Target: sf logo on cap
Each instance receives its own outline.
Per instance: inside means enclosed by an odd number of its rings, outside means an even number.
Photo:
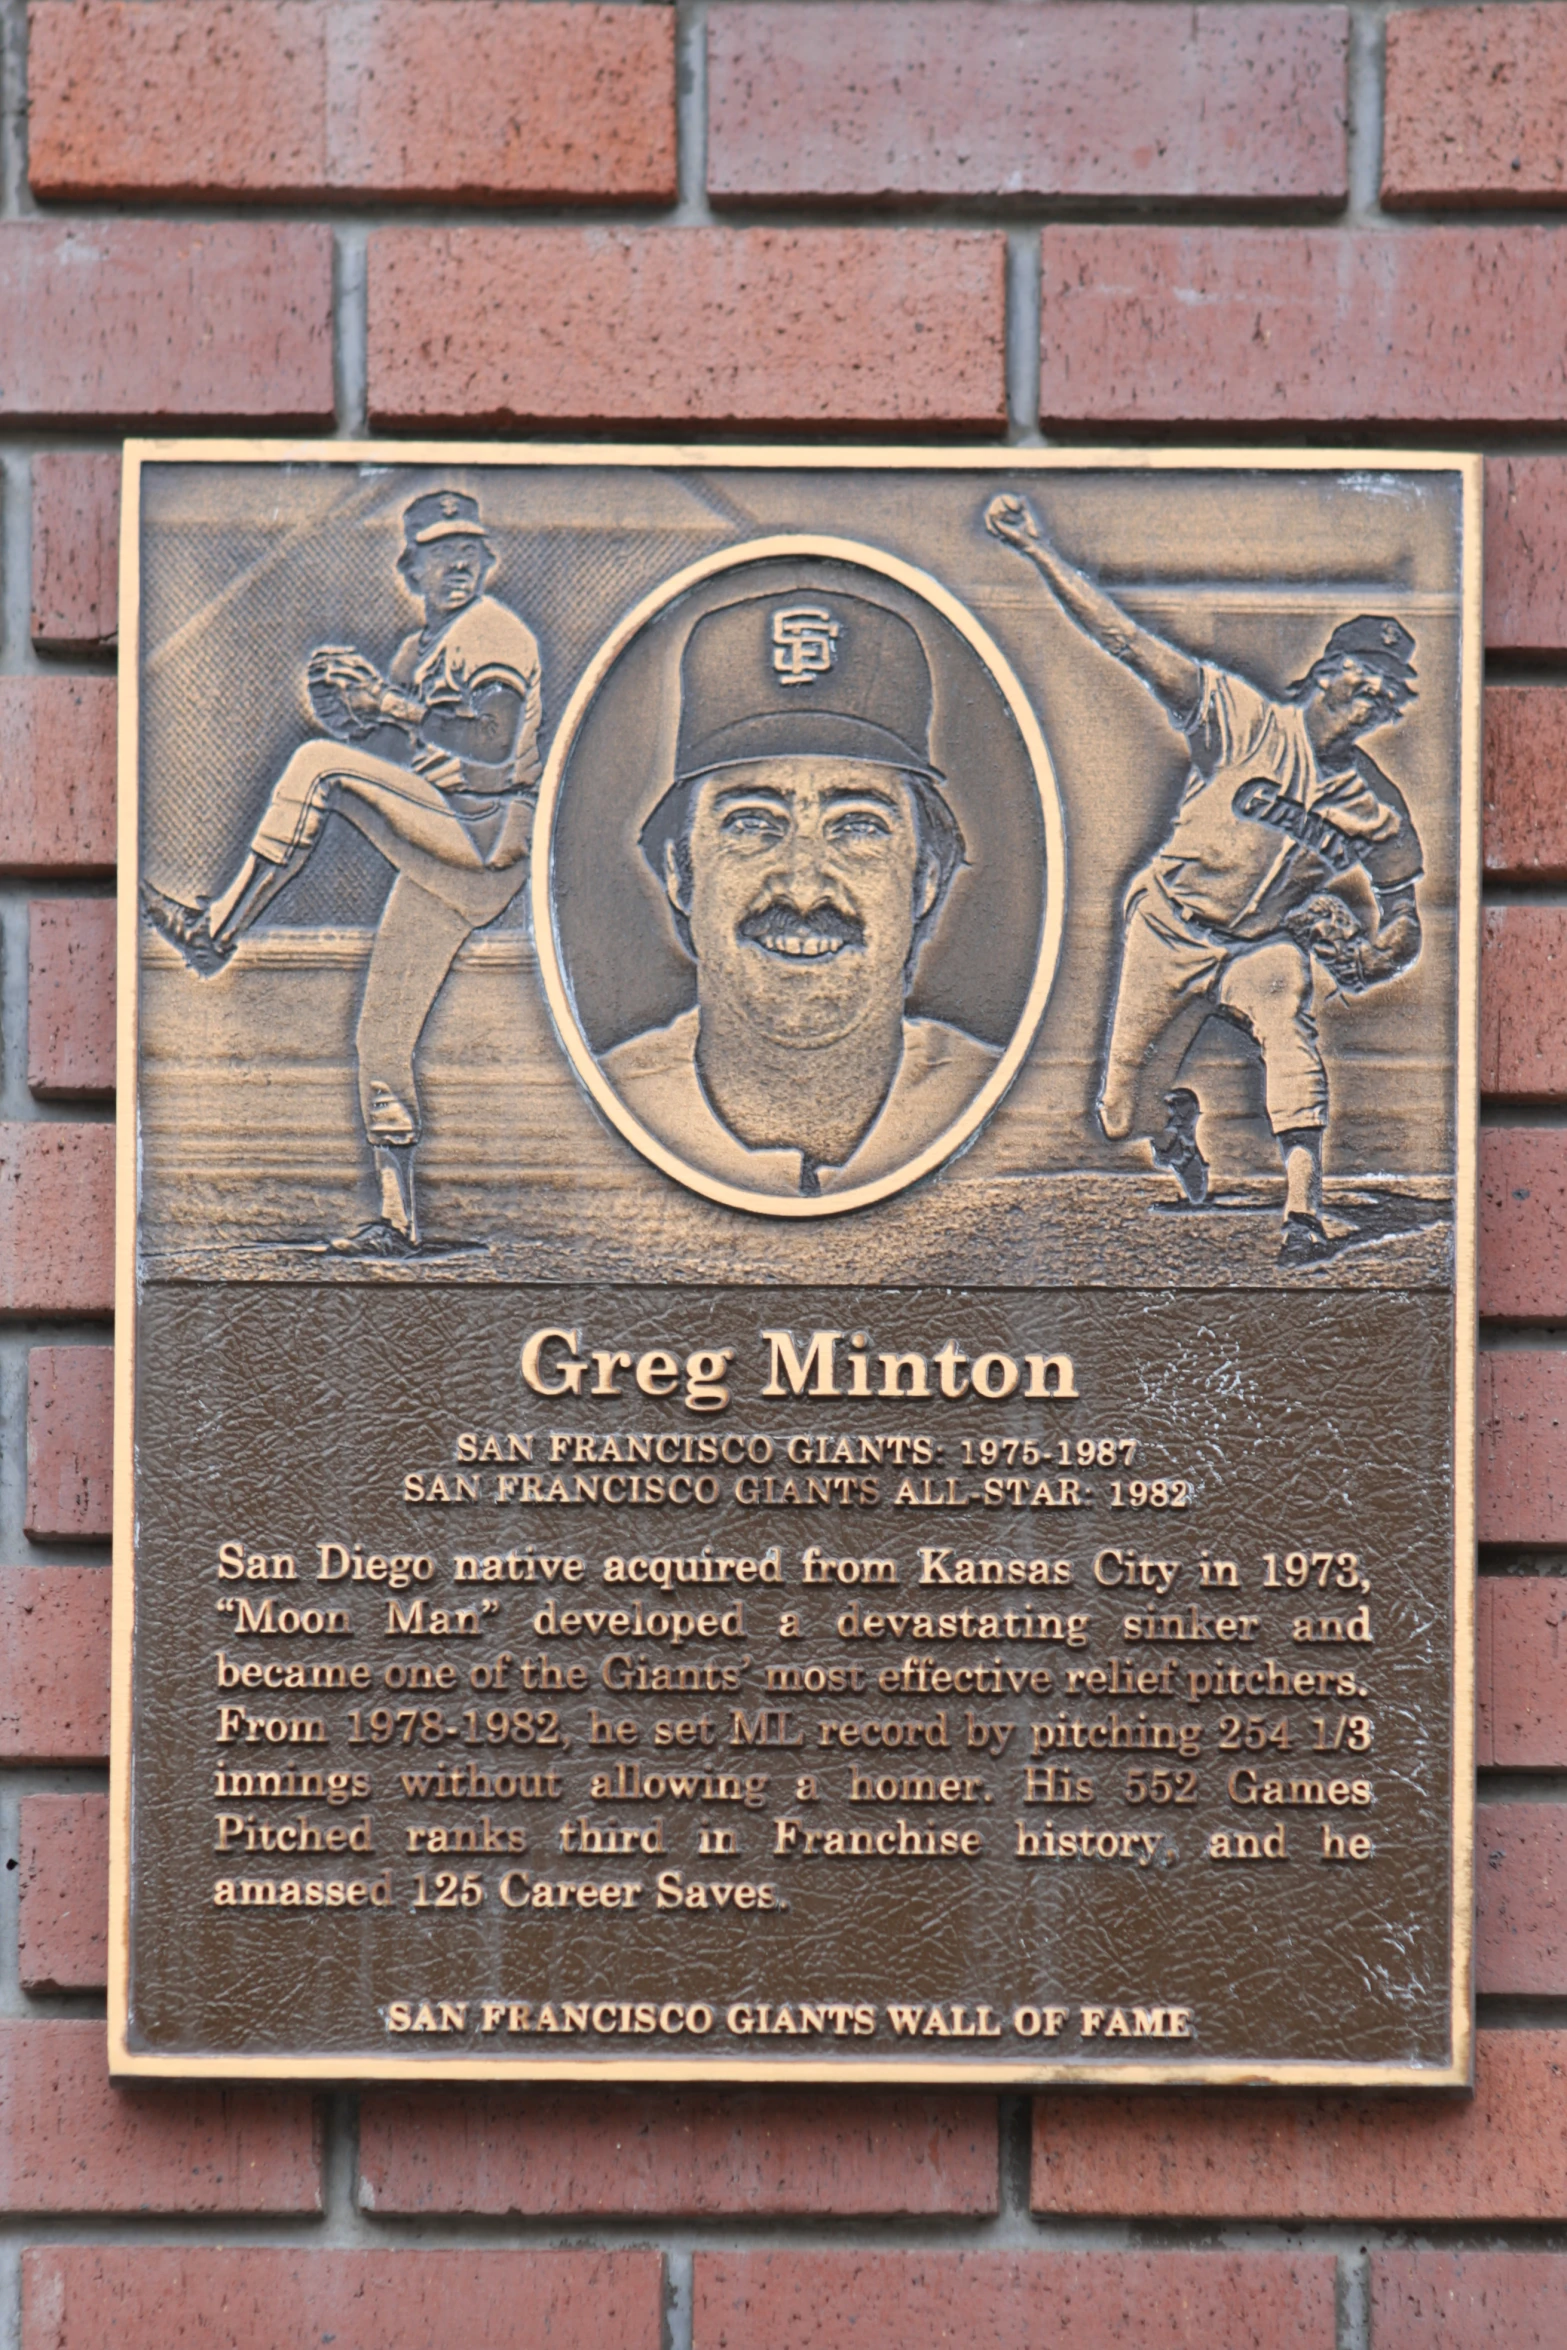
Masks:
[[[799,606],[775,611],[772,622],[772,668],[783,687],[804,683],[831,670],[836,660],[836,640],[840,633],[840,623],[824,608]]]

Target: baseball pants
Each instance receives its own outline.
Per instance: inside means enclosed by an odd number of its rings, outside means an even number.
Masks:
[[[285,767],[251,843],[253,854],[275,865],[303,864],[332,811],[349,821],[398,872],[375,934],[356,1031],[360,1107],[366,1135],[372,1144],[413,1144],[422,1131],[413,1060],[420,1036],[457,953],[470,933],[493,922],[525,885],[532,818],[531,802],[509,797],[492,816],[466,820],[453,809],[444,791],[417,771],[322,740],[302,745]]]
[[[1181,1061],[1209,1017],[1224,1016],[1253,1036],[1263,1062],[1267,1114],[1274,1135],[1326,1126],[1329,1094],[1313,1008],[1313,978],[1309,954],[1288,936],[1230,945],[1190,923],[1155,881],[1134,885],[1126,906],[1121,969],[1098,1107],[1101,1126],[1108,1137],[1119,1140],[1133,1131],[1141,1102],[1151,1105],[1141,1127],[1150,1133],[1163,1124],[1162,1096],[1177,1080]]]

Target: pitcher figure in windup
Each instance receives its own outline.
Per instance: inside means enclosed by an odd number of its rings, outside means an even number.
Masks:
[[[322,646],[307,662],[304,688],[319,735],[298,748],[283,770],[236,874],[215,897],[191,905],[143,885],[146,916],[201,978],[222,971],[245,933],[307,863],[332,813],[351,823],[397,871],[375,934],[356,1031],[360,1110],[380,1182],[380,1215],[333,1245],[349,1254],[408,1257],[420,1246],[413,1163],[422,1128],[413,1061],[420,1036],[462,943],[502,914],[524,885],[540,768],[541,687],[538,645],[519,615],[484,590],[497,561],[473,496],[447,488],[418,497],[406,509],[399,573],[424,610],[423,626],[399,645],[387,676],[353,647]],[[405,737],[406,748],[387,756],[364,747],[368,737]]]
[[[1003,493],[986,508],[986,528],[1032,562],[1073,621],[1152,690],[1189,746],[1191,766],[1169,837],[1126,890],[1121,967],[1098,1105],[1101,1127],[1111,1140],[1127,1137],[1211,1016],[1226,1019],[1255,1038],[1263,1063],[1267,1113],[1285,1168],[1282,1262],[1311,1265],[1331,1251],[1322,1217],[1322,1143],[1330,1105],[1314,1009],[1313,957],[1345,996],[1357,996],[1411,968],[1422,946],[1416,886],[1424,866],[1420,840],[1401,793],[1363,747],[1362,736],[1397,722],[1415,697],[1414,639],[1396,618],[1363,614],[1338,626],[1304,678],[1275,695],[1146,631],[1049,544],[1024,498]],[[1206,1198],[1208,1169],[1195,1136],[1200,1104],[1190,1087],[1163,1092],[1164,1132],[1144,1124],[1156,1163],[1171,1169],[1194,1205]],[[1335,886],[1358,869],[1369,886],[1376,926],[1367,931]]]

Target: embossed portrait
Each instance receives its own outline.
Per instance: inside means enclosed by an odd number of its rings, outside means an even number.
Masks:
[[[630,617],[569,712],[546,784],[543,820],[554,832],[538,885],[549,901],[537,933],[556,947],[553,1000],[577,1068],[614,1125],[669,1175],[728,1203],[786,1215],[826,1213],[898,1190],[963,1146],[1002,1095],[1025,1053],[1046,986],[1046,835],[1054,788],[1027,708],[1008,699],[1006,666],[952,599],[886,559],[800,561],[751,549],[730,556]],[[597,886],[583,890],[587,835],[598,839]]]

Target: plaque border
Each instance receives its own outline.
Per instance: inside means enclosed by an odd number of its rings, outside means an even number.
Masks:
[[[599,442],[142,437],[124,442],[119,578],[116,1206],[107,2054],[111,2077],[317,2081],[534,2081],[955,2086],[1023,2090],[1048,2086],[1470,2089],[1474,2057],[1474,1932],[1478,1085],[1483,669],[1483,458],[1477,453],[1381,448],[1008,446],[1004,444],[853,445],[797,443]],[[135,1490],[133,1426],[136,1350],[138,830],[140,480],[144,465],[179,463],[498,467],[571,465],[977,471],[1446,472],[1461,480],[1460,712],[1455,1099],[1452,1766],[1449,2045],[1444,2064],[1317,2060],[1000,2058],[988,2061],[744,2059],[725,2052],[680,2057],[269,2053],[205,2055],[142,2051],[128,2045]]]
[[[757,1216],[815,1220],[854,1211],[900,1193],[962,1151],[1010,1092],[1042,1022],[1059,963],[1066,908],[1066,850],[1059,781],[1038,720],[1009,660],[977,617],[943,583],[913,564],[857,542],[822,534],[772,534],[719,550],[682,568],[625,612],[591,658],[562,712],[542,777],[529,888],[534,940],[549,1010],[573,1069],[602,1116],[650,1163],[685,1188],[725,1206]],[[1044,886],[1039,942],[1027,997],[996,1067],[958,1117],[900,1166],[872,1181],[810,1199],[765,1194],[713,1177],[654,1135],[618,1095],[590,1047],[575,1007],[554,919],[553,848],[567,762],[603,682],[638,634],[689,590],[750,564],[792,557],[816,563],[839,561],[890,579],[939,614],[981,660],[1004,699],[1023,740],[1038,798],[1045,843]]]

